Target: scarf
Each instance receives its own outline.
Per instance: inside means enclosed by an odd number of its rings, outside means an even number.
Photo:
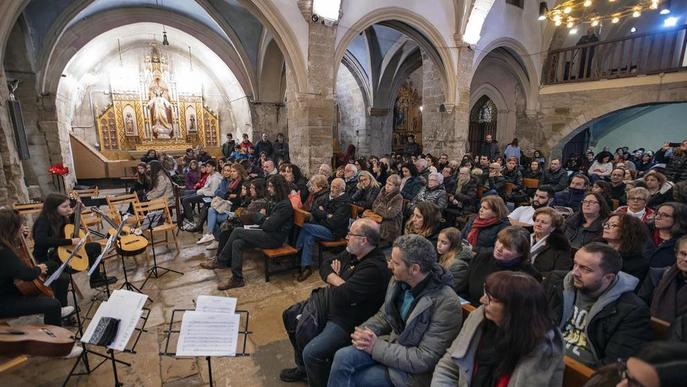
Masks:
[[[637,212],[632,212],[630,208],[628,206],[626,212],[627,214],[636,218],[642,221],[643,221],[644,216],[646,213],[646,208],[643,208],[641,211]]]
[[[228,193],[230,193],[236,190],[237,187],[241,184],[242,180],[240,177],[239,179],[231,180],[230,181],[228,185]]]
[[[535,242],[535,235],[533,232],[531,235],[531,247],[532,245],[530,252],[530,262],[533,264],[538,254],[546,247],[547,243],[546,243],[548,238],[550,234],[546,236]]]
[[[684,284],[678,291],[678,281],[685,281],[676,265],[672,265],[664,274],[654,291],[653,298],[651,304],[651,315],[658,318],[672,323],[677,316],[685,313],[687,306],[682,304],[681,300],[687,299],[687,284]]]
[[[500,220],[494,217],[487,219],[481,219],[478,215],[473,222],[470,230],[468,233],[467,240],[473,247],[477,247],[477,242],[480,230],[480,229],[489,227],[497,223]]]

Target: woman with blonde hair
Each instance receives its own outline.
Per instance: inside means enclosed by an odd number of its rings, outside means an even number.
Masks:
[[[379,194],[381,188],[379,183],[370,172],[363,170],[358,173],[358,180],[356,189],[351,196],[351,201],[352,203],[365,209],[370,209],[374,201]]]
[[[439,262],[441,266],[452,274],[454,279],[454,290],[456,283],[464,282],[467,276],[469,263],[472,258],[472,247],[466,242],[464,242],[462,234],[456,227],[448,227],[439,232],[436,246]]]
[[[648,200],[650,195],[649,191],[645,188],[641,187],[636,187],[629,190],[627,194],[627,205],[617,208],[613,213],[625,213],[634,217],[645,223],[647,223],[653,219],[654,215],[654,211],[650,208],[647,207]]]
[[[564,220],[563,216],[554,209],[550,207],[543,207],[536,210],[533,216],[533,231],[530,237],[531,248],[530,255],[530,259],[533,267],[541,273],[545,274],[554,270],[568,270],[572,269],[571,247],[569,242],[562,231]]]

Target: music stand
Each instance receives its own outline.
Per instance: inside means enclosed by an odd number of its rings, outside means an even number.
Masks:
[[[141,286],[141,289],[144,288],[149,279],[153,276],[157,279],[158,278],[170,272],[176,273],[181,275],[185,275],[182,272],[165,267],[157,264],[156,255],[154,236],[153,228],[158,222],[163,215],[163,213],[158,214],[154,214],[150,217],[146,215],[146,221],[149,220],[147,231],[149,232],[150,236],[151,247],[153,255],[153,266],[147,270],[147,274],[146,278]],[[165,270],[162,274],[158,274],[158,270]]]

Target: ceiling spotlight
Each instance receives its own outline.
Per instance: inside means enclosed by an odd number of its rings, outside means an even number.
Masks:
[[[578,28],[576,27],[569,29],[569,34],[572,35],[574,35],[578,33]]]
[[[611,21],[614,25],[615,24],[619,22],[620,21],[619,17],[615,16],[611,19]]]
[[[635,33],[637,31],[636,27],[633,26],[630,30],[631,33]]]
[[[671,12],[670,8],[671,2],[670,0],[664,0],[662,3],[660,13],[661,15],[665,15],[670,13]]]
[[[640,17],[641,16],[641,12],[639,10],[635,10],[632,14],[633,17],[636,18]]]
[[[594,27],[598,26],[599,24],[599,19],[597,18],[593,18],[591,22],[591,26]]]
[[[583,4],[584,7],[590,7],[592,5],[592,1],[590,0],[585,0]]]
[[[563,9],[563,13],[567,14],[571,13],[572,9],[570,6],[568,6]]]
[[[562,23],[560,19],[554,21],[555,26],[560,26]]]
[[[673,27],[677,25],[678,18],[676,17],[669,17],[664,20],[664,26],[667,27]]]
[[[571,21],[570,20],[567,24],[567,28],[570,29],[572,29],[574,27],[574,23]]]
[[[546,14],[548,10],[547,4],[545,1],[541,1],[539,7],[539,15],[538,20],[540,20],[541,21],[546,19]]]
[[[163,31],[163,36],[162,45],[165,46],[169,46],[169,42],[167,36],[166,31]]]
[[[658,6],[659,0],[651,0],[650,9],[652,9],[654,10],[658,8]]]

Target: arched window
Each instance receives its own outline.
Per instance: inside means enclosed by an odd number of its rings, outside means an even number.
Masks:
[[[471,111],[470,117],[469,136],[468,140],[470,145],[469,150],[474,155],[478,153],[486,135],[489,134],[495,139],[497,126],[497,108],[493,101],[485,95],[481,97],[473,107]]]

